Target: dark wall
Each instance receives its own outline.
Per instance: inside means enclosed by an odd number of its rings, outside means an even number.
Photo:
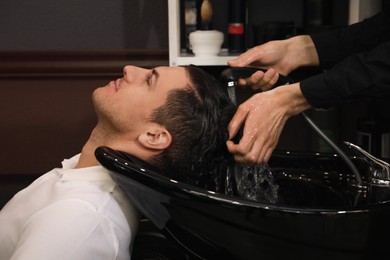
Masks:
[[[155,0],[151,1],[139,0],[37,0],[30,1],[21,0],[0,0],[0,50],[14,50],[37,49],[41,50],[54,49],[126,49],[149,48],[168,48],[168,29],[167,0]]]
[[[15,174],[42,173],[60,165],[63,158],[68,157],[72,154],[80,152],[83,144],[87,139],[91,130],[95,123],[95,118],[91,100],[92,91],[97,87],[105,85],[109,78],[75,78],[62,77],[47,79],[39,77],[35,78],[4,79],[0,82],[8,88],[0,88],[1,97],[0,116],[2,122],[1,137],[4,148],[0,153],[2,157],[2,164],[0,168],[2,173]]]
[[[0,0],[0,50],[17,50],[86,49],[121,49],[168,48],[168,0],[98,0],[37,0],[29,1],[23,0]],[[307,23],[309,19],[323,19],[327,25],[339,25],[344,23],[347,12],[348,0],[280,0],[268,1],[248,0],[249,46],[252,46],[252,30],[251,26],[271,21],[294,21],[294,26],[300,28]],[[214,18],[214,27],[226,33],[228,16],[228,0],[213,0]],[[316,13],[326,11],[332,15]]]

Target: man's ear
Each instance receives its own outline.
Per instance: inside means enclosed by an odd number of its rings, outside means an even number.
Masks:
[[[137,137],[140,144],[147,148],[157,150],[162,150],[166,149],[170,146],[172,141],[172,137],[170,133],[165,127],[158,125],[156,125],[149,127]]]

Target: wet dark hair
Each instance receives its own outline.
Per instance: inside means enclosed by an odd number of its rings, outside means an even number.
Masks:
[[[222,163],[233,159],[227,150],[226,143],[229,137],[227,127],[236,109],[236,108],[230,100],[225,89],[218,80],[203,70],[193,65],[185,67],[186,71],[190,79],[191,85],[184,89],[177,89],[170,91],[166,103],[154,111],[152,115],[152,121],[165,126],[172,136],[172,142],[171,146],[160,154],[152,159],[152,164],[159,168],[163,174],[177,180],[199,185],[208,188],[213,188],[208,186],[212,185],[210,175],[215,174]]]

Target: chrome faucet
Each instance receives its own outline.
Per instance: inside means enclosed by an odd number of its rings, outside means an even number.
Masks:
[[[370,184],[382,187],[390,187],[390,164],[385,161],[382,160],[375,157],[360,147],[352,143],[348,142],[345,141],[344,143],[357,154],[361,155],[365,161],[369,164],[371,177]]]

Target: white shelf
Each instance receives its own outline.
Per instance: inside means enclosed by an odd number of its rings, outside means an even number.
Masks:
[[[191,64],[201,66],[227,66],[227,61],[231,60],[237,57],[237,56],[228,55],[227,51],[226,49],[222,49],[221,53],[217,56],[200,57],[196,57],[192,54],[183,53],[179,53],[175,58],[175,60],[170,61],[170,65],[173,66],[187,65]]]
[[[208,57],[196,57],[193,55],[181,52],[180,40],[180,11],[179,0],[168,0],[168,11],[169,45],[169,66],[176,66],[187,65],[191,64],[201,66],[226,66],[228,60],[231,60],[237,57],[237,55],[229,55],[226,49],[222,49],[220,54],[218,56]]]

